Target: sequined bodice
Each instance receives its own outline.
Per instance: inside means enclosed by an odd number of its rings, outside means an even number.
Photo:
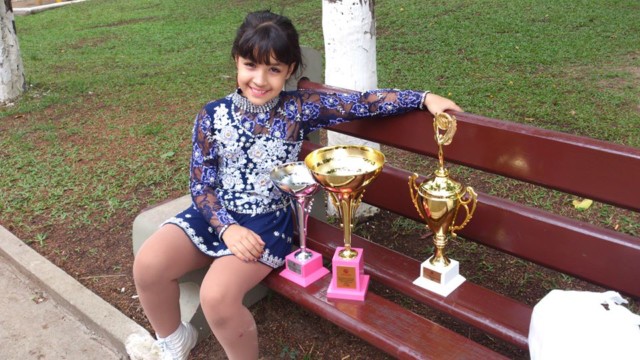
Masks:
[[[277,117],[277,112],[272,111],[273,107],[265,107],[249,112],[235,101],[232,96],[231,109],[227,111],[225,103],[219,106],[220,115],[213,127],[213,134],[216,153],[224,155],[218,157],[218,189],[217,194],[225,208],[241,213],[263,213],[281,208],[286,205],[281,199],[281,194],[274,186],[270,178],[270,171],[278,165],[296,160],[301,149],[301,141],[287,140],[283,138],[286,133],[286,127],[284,121]]]

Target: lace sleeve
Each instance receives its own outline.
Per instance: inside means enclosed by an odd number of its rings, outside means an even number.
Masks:
[[[219,235],[231,224],[236,222],[219,201],[215,191],[218,174],[217,155],[215,150],[214,141],[212,135],[212,119],[205,107],[196,117],[193,132],[193,145],[191,162],[190,167],[190,190],[193,202],[204,217]]]
[[[326,93],[308,90],[299,91],[300,120],[305,123],[306,132],[348,121],[378,116],[386,116],[399,114],[414,110],[422,109],[422,103],[427,92],[422,91],[387,89],[380,89],[363,92],[345,93]]]

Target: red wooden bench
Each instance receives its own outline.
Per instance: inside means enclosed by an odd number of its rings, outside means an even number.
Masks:
[[[453,113],[459,122],[453,145],[447,147],[445,153],[446,161],[520,180],[635,211],[640,211],[640,149],[615,144],[466,113]],[[459,234],[465,238],[520,258],[622,293],[633,298],[640,298],[640,238],[592,225],[479,192],[477,208],[472,220]],[[468,281],[445,298],[413,285],[421,262],[354,235],[353,246],[364,248],[365,271],[372,279],[520,348],[527,350],[527,339],[532,307]],[[418,358],[441,358],[442,354],[430,345],[434,340],[448,348],[477,350],[472,342],[441,330],[436,334],[429,331],[404,330],[397,322],[370,318],[371,313],[389,315],[396,320],[406,312],[370,293],[363,304],[348,304],[360,311],[343,311],[339,301],[327,301],[325,283],[305,289],[290,283],[273,273],[264,281],[269,287],[397,357]],[[357,121],[336,126],[333,130],[426,156],[437,157],[437,147],[433,139],[432,118],[429,113],[417,112],[376,120],[375,124]],[[407,183],[411,172],[386,165],[382,174],[366,189],[364,202],[414,220],[421,221],[411,200]],[[308,228],[308,246],[330,259],[336,247],[342,245],[342,230],[318,219],[310,218]],[[302,79],[298,87],[333,91],[337,89]],[[392,336],[399,330],[403,336],[403,349],[414,349],[406,352],[398,350],[398,340]],[[302,158],[319,145],[305,142]],[[362,317],[347,316],[356,313]]]
[[[587,198],[636,212],[640,212],[640,149],[615,144],[466,113],[452,113],[457,117],[458,127],[453,144],[445,148],[445,161]],[[557,215],[505,199],[479,192],[477,208],[472,220],[459,234],[466,239],[519,258],[621,293],[634,299],[640,299],[640,238]],[[274,271],[263,282],[268,288],[345,329],[393,356],[404,359],[421,358],[499,358],[503,355],[399,305],[370,290],[364,302],[330,300],[326,297],[329,275],[305,289],[281,277]],[[527,351],[527,341],[532,306],[467,280],[446,298],[411,284],[418,275],[420,261],[355,235],[352,246],[364,249],[365,270],[372,280],[467,324],[523,352]],[[437,157],[437,147],[433,139],[432,116],[423,110],[376,120],[375,127],[368,121],[357,121],[336,126],[333,130],[427,157]],[[406,218],[421,221],[410,197],[408,186],[409,171],[385,165],[383,172],[367,189],[363,201]],[[336,247],[342,246],[342,230],[322,220],[309,218],[307,241],[310,248],[323,254],[328,265]],[[298,87],[333,91],[337,89],[302,79]],[[305,141],[301,158],[320,145]],[[460,269],[464,276],[464,262]]]

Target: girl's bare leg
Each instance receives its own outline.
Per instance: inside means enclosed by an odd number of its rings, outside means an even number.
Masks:
[[[224,349],[228,358],[232,360],[238,359],[243,360],[258,359],[258,338],[256,325],[252,314],[242,303],[245,294],[267,276],[272,269],[266,265],[256,262],[245,262],[234,256],[225,256],[214,261],[207,273],[203,281],[200,293],[200,299],[204,314],[212,331]]]
[[[163,226],[144,242],[134,260],[133,273],[137,292],[144,311],[154,330],[159,337],[165,337],[173,333],[180,324],[179,291],[178,278],[191,271],[205,266],[211,263],[212,259],[199,251],[183,231],[175,225],[168,224]]]

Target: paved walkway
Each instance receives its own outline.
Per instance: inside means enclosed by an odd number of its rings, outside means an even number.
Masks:
[[[0,296],[0,359],[9,360],[54,359],[58,360],[115,359],[128,359],[124,346],[125,339],[132,333],[148,335],[146,330],[89,290],[28,246],[0,225],[0,288],[3,292]]]
[[[46,0],[41,1],[31,0],[13,0],[12,4],[14,15],[29,15],[71,4],[78,3],[86,1],[87,0],[68,0],[64,1]]]

